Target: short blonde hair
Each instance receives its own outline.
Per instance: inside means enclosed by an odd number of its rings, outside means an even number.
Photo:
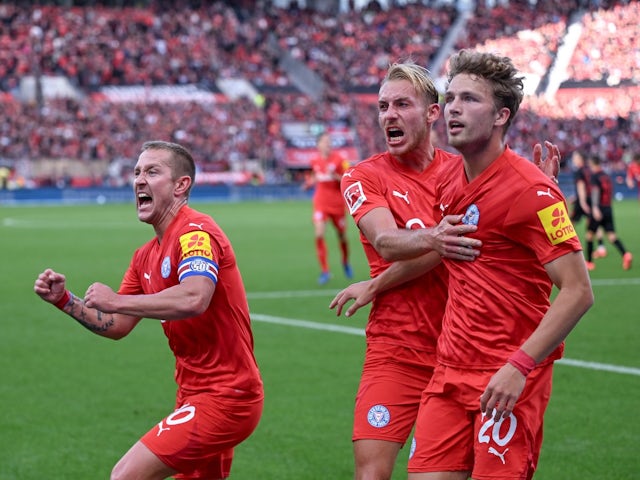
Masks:
[[[438,102],[439,94],[432,79],[428,70],[412,61],[410,60],[404,62],[391,64],[382,82],[382,85],[390,81],[405,80],[410,82],[416,91],[424,100],[426,105],[430,105]]]

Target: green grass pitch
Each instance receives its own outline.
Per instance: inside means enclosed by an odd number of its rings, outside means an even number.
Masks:
[[[173,360],[158,322],[145,319],[129,337],[117,342],[95,336],[35,296],[32,285],[39,271],[49,266],[67,275],[69,289],[81,296],[92,282],[101,281],[116,288],[135,248],[152,236],[152,228],[138,222],[132,204],[40,207],[0,207],[0,278],[2,331],[0,335],[0,480],[90,480],[107,478],[114,463],[145,432],[172,409],[174,399]],[[194,207],[211,214],[232,239],[249,296],[257,355],[265,382],[266,400],[262,421],[253,435],[237,449],[231,477],[237,480],[348,480],[354,475],[350,437],[353,402],[363,357],[367,309],[348,320],[327,309],[333,295],[348,283],[340,270],[336,234],[329,228],[328,239],[333,278],[326,286],[318,287],[310,202],[295,201],[233,203],[193,203]],[[615,203],[616,226],[624,245],[636,255],[636,266],[623,272],[619,254],[608,244],[609,256],[598,260],[592,275],[596,303],[567,339],[566,362],[556,366],[553,395],[546,415],[545,440],[537,480],[628,480],[640,478],[640,414],[640,205],[636,199]],[[356,280],[368,277],[368,269],[352,221],[349,229]],[[402,449],[393,479],[404,479],[408,448]],[[582,236],[584,224],[575,226]]]

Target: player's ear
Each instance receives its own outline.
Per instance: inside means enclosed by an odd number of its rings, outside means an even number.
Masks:
[[[427,109],[427,123],[432,124],[440,117],[441,109],[440,105],[436,103],[429,105]]]
[[[176,195],[183,195],[187,194],[192,184],[192,180],[190,176],[187,175],[179,177],[176,181],[176,185],[175,190]]]
[[[495,125],[500,126],[504,126],[507,122],[511,115],[511,113],[510,109],[506,107],[501,107],[496,113],[496,121]]]

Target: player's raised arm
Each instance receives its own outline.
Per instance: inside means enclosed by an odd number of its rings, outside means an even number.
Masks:
[[[106,313],[116,313],[138,317],[142,317],[163,320],[179,320],[199,315],[205,311],[211,302],[215,288],[215,283],[205,276],[192,276],[184,279],[179,283],[156,293],[129,295],[116,293],[109,286],[99,283],[91,284],[85,294],[84,301],[85,305],[99,310]]]
[[[141,317],[112,313],[106,313],[100,310],[86,305],[84,300],[75,295],[66,289],[66,279],[64,275],[51,269],[47,269],[38,275],[34,285],[34,292],[45,301],[52,304],[73,318],[87,329],[98,335],[113,339],[119,339],[127,335],[136,325]]]

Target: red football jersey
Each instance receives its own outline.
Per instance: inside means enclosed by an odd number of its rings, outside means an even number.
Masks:
[[[340,178],[349,167],[349,162],[338,152],[332,151],[327,158],[323,157],[319,154],[313,157],[311,161],[311,167],[313,171],[316,183],[313,198],[313,207],[314,211],[321,211],[331,215],[344,215],[345,208],[340,189]]]
[[[442,216],[450,214],[465,214],[464,222],[478,224],[478,231],[469,236],[480,239],[483,243],[480,255],[473,263],[444,259],[449,273],[449,297],[438,347],[438,360],[445,365],[465,368],[492,369],[502,367],[512,352],[518,349],[537,327],[549,307],[552,284],[543,266],[565,254],[581,250],[581,244],[570,220],[565,200],[560,189],[531,162],[508,149],[471,183],[467,181],[462,162],[456,163],[442,172],[437,189],[437,209]],[[548,357],[547,361],[561,357],[563,344]]]
[[[136,251],[121,283],[119,294],[154,294],[175,285],[188,276],[195,275],[206,276],[217,284],[209,307],[199,316],[177,320],[162,320],[162,326],[176,359],[175,379],[180,388],[190,391],[213,391],[223,394],[231,392],[235,398],[244,392],[253,397],[262,391],[262,383],[253,350],[253,339],[245,290],[236,262],[235,254],[228,238],[211,217],[196,211],[184,205],[166,231],[160,244],[155,237]]]
[[[367,213],[373,209],[383,207],[391,211],[399,229],[413,229],[431,227],[436,223],[434,217],[435,183],[438,171],[444,163],[454,162],[453,155],[441,150],[436,149],[435,157],[429,166],[419,174],[400,163],[387,152],[373,156],[347,171],[342,178],[341,186],[346,204],[356,223]],[[373,302],[366,331],[369,343],[387,343],[435,353],[436,339],[439,333],[447,294],[447,274],[442,264],[429,273],[378,295]],[[371,276],[376,277],[390,265],[376,251],[361,232],[360,237],[369,263]]]

